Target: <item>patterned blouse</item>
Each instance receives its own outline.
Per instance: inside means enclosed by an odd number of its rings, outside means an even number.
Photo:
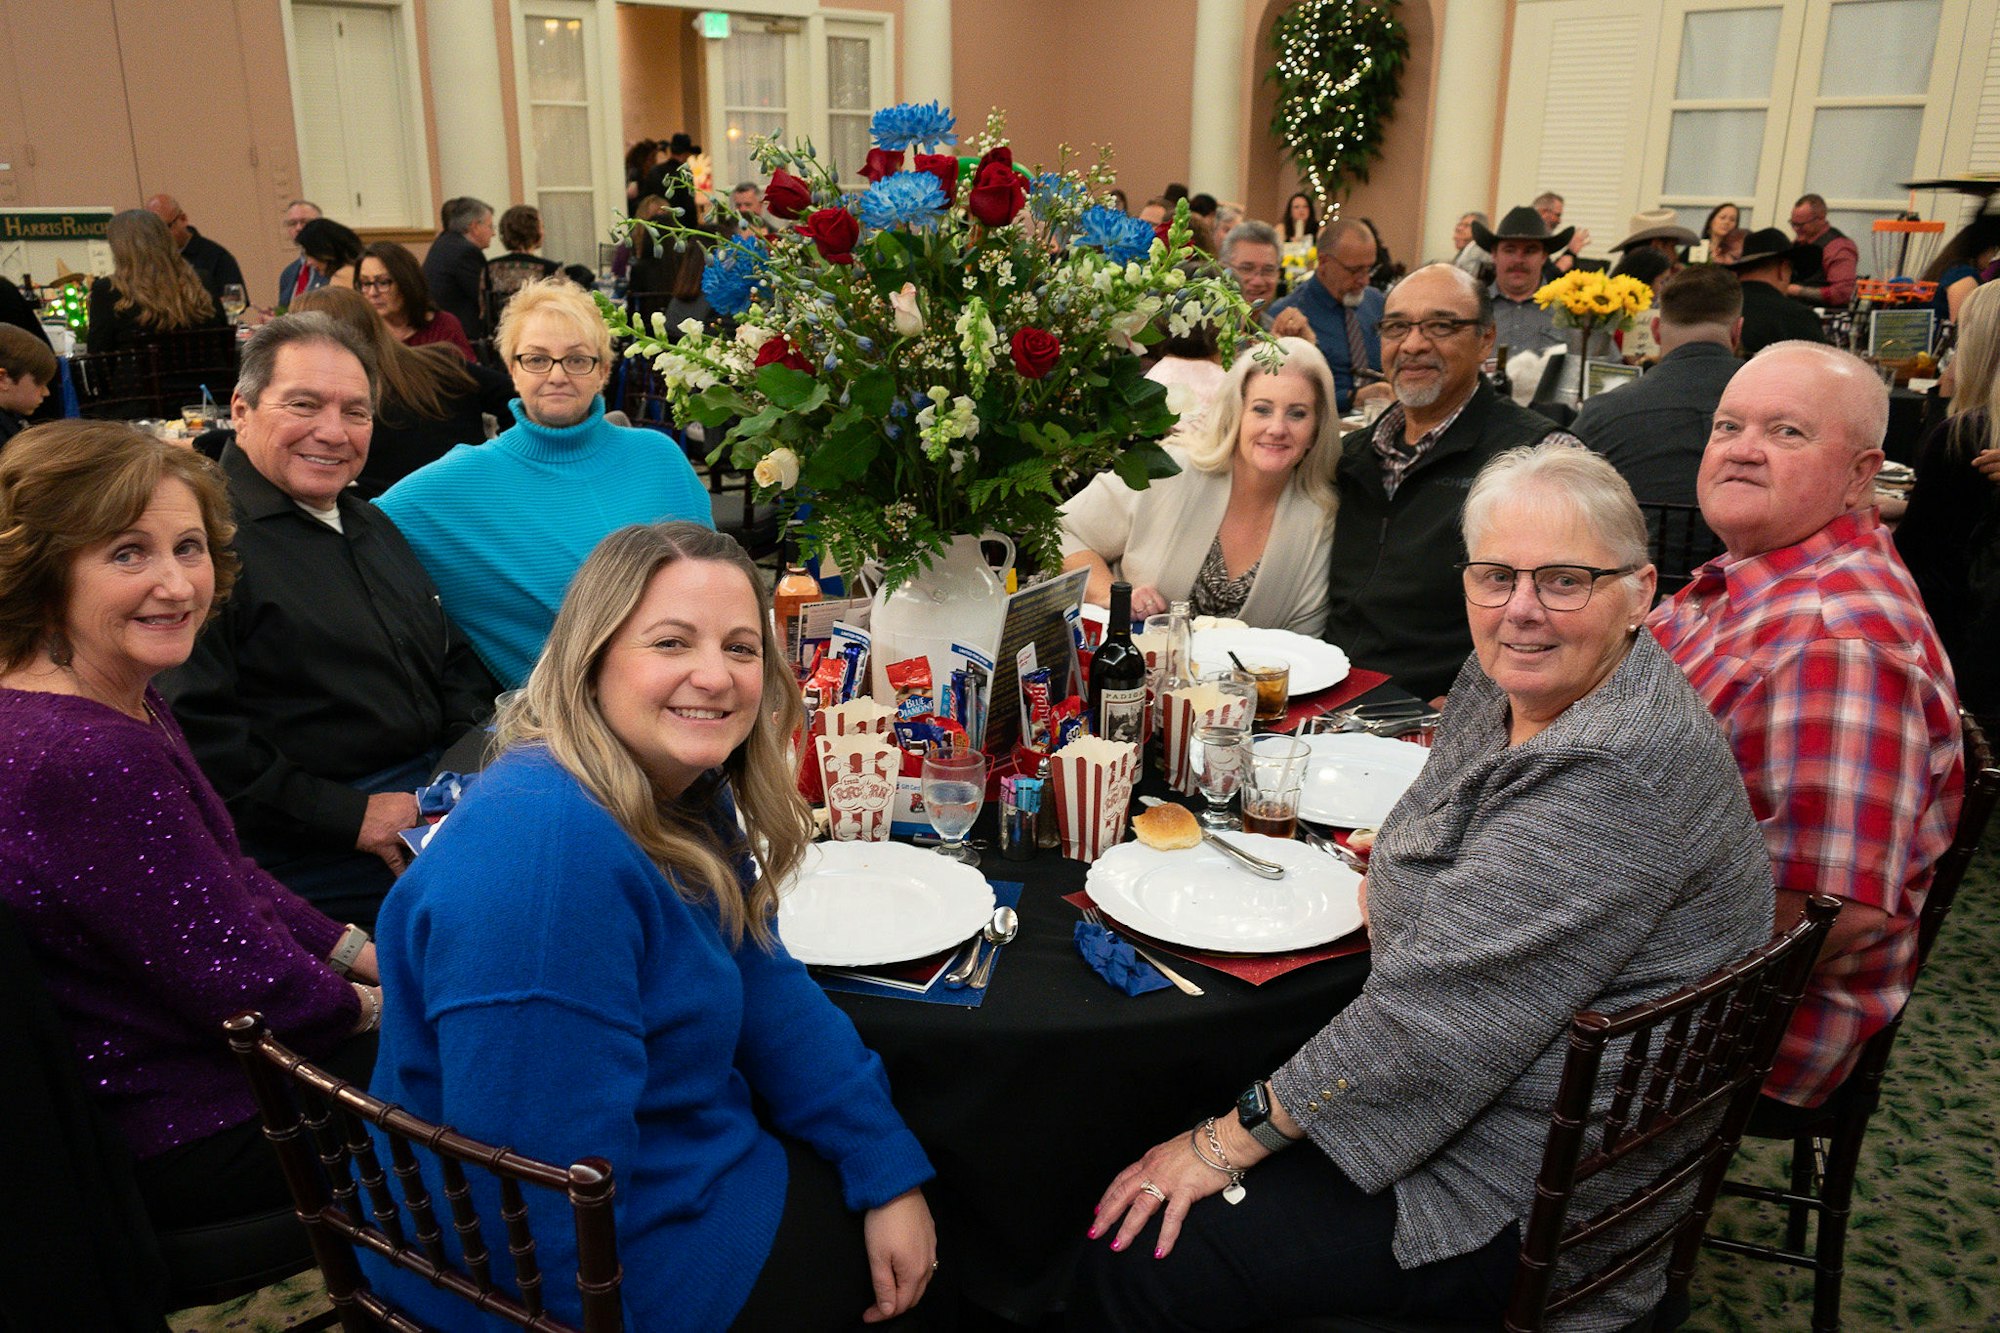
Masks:
[[[1192,609],[1196,615],[1235,618],[1247,599],[1255,581],[1261,559],[1234,579],[1229,577],[1218,534],[1212,543],[1195,580],[1191,593]]]

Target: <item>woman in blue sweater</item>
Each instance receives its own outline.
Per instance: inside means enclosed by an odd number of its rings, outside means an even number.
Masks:
[[[811,831],[785,752],[801,711],[754,567],[733,539],[682,521],[616,531],[583,563],[524,691],[499,719],[507,754],[488,770],[384,903],[377,937],[387,999],[373,1092],[426,1118],[555,1163],[597,1154],[613,1161],[627,1326],[635,1329],[832,1328],[889,1318],[915,1305],[935,1268],[934,1227],[918,1186],[933,1172],[893,1107],[880,1063],[775,937],[776,888],[798,865]],[[550,1197],[531,1205],[552,1313],[575,1319],[574,1238],[564,1202]],[[429,1325],[448,1330],[486,1326],[469,1309],[413,1278],[365,1261],[372,1282]]]

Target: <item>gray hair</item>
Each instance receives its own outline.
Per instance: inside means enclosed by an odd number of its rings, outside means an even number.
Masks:
[[[1293,481],[1321,510],[1332,512],[1336,504],[1334,477],[1341,451],[1335,386],[1330,368],[1316,346],[1302,338],[1282,337],[1274,340],[1282,355],[1280,374],[1299,374],[1313,386],[1315,397],[1315,429],[1313,442],[1293,473]],[[1208,414],[1185,443],[1190,463],[1200,472],[1215,473],[1229,471],[1235,455],[1244,406],[1252,376],[1271,373],[1259,358],[1264,349],[1255,345],[1241,353],[1215,391]]]
[[[1400,286],[1420,274],[1433,269],[1450,273],[1475,300],[1475,317],[1482,329],[1495,327],[1494,304],[1490,288],[1466,271],[1447,261],[1434,261],[1418,267],[1392,283],[1386,294],[1392,296]]]
[[[745,191],[749,191],[761,194],[761,189],[753,180],[747,180],[737,183],[730,191],[731,195]]]
[[[1250,243],[1268,246],[1275,252],[1282,253],[1282,246],[1275,228],[1264,222],[1256,220],[1245,220],[1229,230],[1225,236],[1218,254],[1219,261],[1226,266],[1230,263],[1235,250],[1240,244]]]
[[[1564,197],[1552,191],[1546,191],[1533,198],[1530,206],[1538,209],[1544,205],[1565,203]]]
[[[1806,356],[1818,360],[1824,368],[1852,390],[1842,390],[1848,398],[1833,415],[1841,421],[1856,452],[1883,448],[1890,411],[1890,391],[1872,367],[1855,354],[1828,344],[1802,340],[1788,340],[1766,345],[1750,359],[1758,360],[1775,353]]]
[[[1459,221],[1471,220],[1476,221],[1482,225],[1490,225],[1490,219],[1484,211],[1470,210],[1460,216]]]
[[[1376,244],[1375,233],[1358,219],[1342,218],[1327,223],[1321,230],[1315,242],[1316,251],[1324,258],[1348,234],[1357,232],[1367,237],[1371,244]]]
[[[286,212],[292,208],[302,206],[311,208],[323,216],[323,211],[320,206],[312,201],[303,199],[295,199],[288,202]]]
[[[255,331],[243,349],[235,393],[255,407],[272,378],[279,352],[287,346],[318,344],[333,345],[353,355],[365,371],[371,404],[379,398],[379,370],[373,347],[345,324],[320,311],[284,314],[266,322]]]
[[[1462,508],[1461,533],[1468,556],[1475,558],[1497,508],[1506,501],[1528,499],[1543,515],[1573,515],[1604,543],[1617,566],[1633,566],[1635,571],[1623,580],[1635,594],[1644,587],[1639,573],[1650,563],[1647,526],[1629,484],[1604,457],[1587,448],[1556,440],[1513,448],[1496,455],[1479,471]]]
[[[444,230],[463,235],[484,218],[493,214],[493,207],[476,198],[467,196],[450,199],[443,208],[441,219]]]

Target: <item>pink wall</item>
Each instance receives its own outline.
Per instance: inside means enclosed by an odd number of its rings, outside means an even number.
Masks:
[[[1093,143],[1112,144],[1118,176],[1135,209],[1171,181],[1187,179],[1191,118],[1187,93],[1193,62],[1194,0],[1156,0],[1138,7],[1099,0],[961,0],[953,6],[954,104],[962,134],[982,128],[989,108],[1003,108],[1017,157],[1030,164],[1053,165],[1059,144],[1067,142],[1088,162],[1094,160]],[[1217,185],[1187,182],[1193,189],[1220,192]]]

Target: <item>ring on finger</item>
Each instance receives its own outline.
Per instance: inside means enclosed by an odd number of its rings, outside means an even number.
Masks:
[[[1154,1182],[1149,1179],[1142,1182],[1140,1186],[1141,1192],[1149,1195],[1161,1203],[1165,1203],[1167,1199],[1165,1192]]]

